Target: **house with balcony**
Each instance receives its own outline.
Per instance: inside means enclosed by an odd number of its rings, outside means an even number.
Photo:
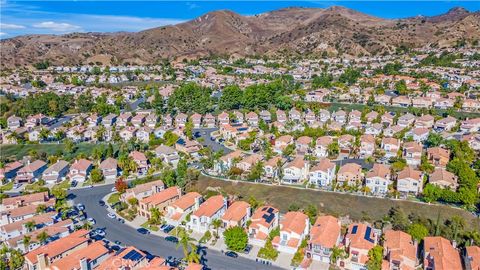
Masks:
[[[217,195],[209,198],[203,203],[202,203],[198,209],[191,214],[190,220],[187,224],[187,229],[192,230],[198,233],[204,233],[209,230],[211,225],[213,221],[217,219],[221,219],[227,209],[227,200],[221,195]]]
[[[92,162],[86,159],[78,159],[71,165],[70,170],[68,176],[69,177],[71,181],[83,182],[86,181],[93,167]]]
[[[335,173],[336,165],[328,159],[326,158],[322,158],[314,167],[310,169],[309,174],[309,183],[312,185],[319,187],[325,187],[330,186],[335,177]]]
[[[417,166],[421,164],[421,158],[423,149],[422,145],[416,142],[405,142],[403,146],[403,157],[406,161],[407,164],[411,166]]]
[[[283,169],[283,174],[282,181],[283,183],[292,184],[299,184],[301,183],[308,178],[309,168],[309,163],[304,160],[303,156],[297,156],[290,162],[285,165]]]
[[[400,148],[400,140],[397,139],[392,137],[386,137],[382,139],[381,146],[382,150],[385,152],[385,156],[384,157],[388,159],[395,157],[397,157],[398,152]]]
[[[338,171],[337,176],[337,184],[341,185],[358,186],[362,184],[363,180],[363,175],[361,166],[355,163],[347,163],[340,167]]]
[[[365,181],[365,186],[368,187],[373,194],[384,194],[388,192],[388,186],[392,183],[390,167],[386,165],[375,163],[372,169],[366,174]]]
[[[397,190],[402,193],[407,194],[412,193],[416,195],[422,192],[423,188],[423,172],[416,170],[409,166],[408,166],[398,173],[397,178]]]
[[[463,269],[461,258],[459,252],[453,244],[448,240],[442,237],[438,236],[429,236],[424,238],[423,250],[422,254],[423,262],[423,269],[428,270],[432,270]]]
[[[242,201],[235,201],[229,206],[221,218],[223,225],[222,227],[226,229],[237,226],[242,227],[246,227],[246,223],[249,219],[251,215],[251,208],[249,203]]]
[[[138,205],[139,215],[148,219],[151,217],[151,209],[155,208],[159,210],[161,213],[166,214],[166,208],[181,197],[182,193],[180,188],[176,186],[172,186],[172,187],[165,189],[150,196],[140,200]]]
[[[273,229],[277,228],[279,219],[279,210],[271,206],[266,205],[260,207],[256,209],[251,217],[251,222],[248,229],[249,242],[254,245],[260,246],[264,246],[266,240]]]
[[[346,249],[348,257],[340,261],[340,267],[348,269],[357,270],[365,270],[368,259],[368,253],[374,246],[378,244],[378,237],[373,228],[369,225],[361,223],[353,223],[348,227],[347,232],[344,239],[344,245]]]
[[[313,260],[326,263],[330,263],[330,259],[333,247],[338,246],[341,240],[341,225],[340,221],[336,218],[332,216],[319,216],[310,230],[310,239],[307,246],[306,251],[306,257]]]
[[[280,235],[275,237],[272,241],[272,244],[278,251],[283,252],[290,254],[294,254],[297,250],[301,243],[308,234],[310,229],[310,224],[308,216],[301,212],[287,212],[282,218],[280,222]]]
[[[198,209],[203,200],[202,196],[196,192],[189,192],[178,199],[166,207],[166,212],[164,216],[167,223],[176,226],[180,225],[185,219],[187,215]]]

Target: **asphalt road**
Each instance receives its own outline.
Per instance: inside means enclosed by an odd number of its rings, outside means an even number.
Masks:
[[[215,141],[211,139],[211,133],[218,130],[218,128],[201,128],[199,129],[194,129],[193,132],[197,135],[194,135],[198,138],[199,137],[203,138],[204,141],[202,142],[202,146],[210,148],[212,151],[217,152],[223,150],[223,154],[227,154],[233,151],[222,144]]]
[[[177,251],[175,244],[166,241],[161,237],[154,235],[144,235],[139,233],[133,228],[125,224],[120,223],[115,219],[111,219],[106,216],[108,212],[105,207],[101,207],[98,202],[107,194],[110,193],[113,185],[99,186],[87,189],[83,189],[69,190],[74,196],[73,200],[76,204],[81,203],[85,205],[87,216],[94,218],[96,222],[93,228],[104,228],[106,233],[106,238],[111,241],[119,241],[124,245],[132,245],[142,250],[148,251],[151,254],[163,257],[173,256],[180,259],[184,256],[180,247]],[[226,256],[220,252],[213,250],[203,249],[202,263],[209,268],[214,269],[236,269],[240,270],[251,269],[282,269],[274,266],[267,266],[245,258],[239,257],[235,259]]]

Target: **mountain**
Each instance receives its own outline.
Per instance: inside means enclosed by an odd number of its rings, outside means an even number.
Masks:
[[[425,47],[452,47],[461,39],[471,41],[480,37],[480,13],[468,11],[462,8],[454,8],[444,14],[430,17],[420,16],[392,20],[375,17],[342,7],[336,6],[324,9],[291,7],[252,16],[243,16],[227,10],[214,11],[180,24],[155,28],[133,33],[122,32],[116,33],[75,33],[63,35],[29,35],[1,40],[2,53],[0,59],[2,67],[10,67],[30,65],[43,60],[47,60],[56,65],[71,65],[101,62],[105,64],[141,64],[154,63],[160,59],[167,58],[179,60],[212,55],[236,55],[241,56],[259,54],[317,54],[321,53],[354,55],[370,55],[391,53],[401,46],[414,48]]]

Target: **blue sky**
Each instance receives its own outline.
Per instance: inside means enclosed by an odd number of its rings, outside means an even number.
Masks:
[[[385,18],[400,18],[421,15],[431,16],[443,13],[454,7],[460,6],[472,11],[480,11],[480,1],[263,1],[259,0],[245,1],[81,1],[20,1],[0,0],[0,38],[7,38],[27,34],[63,34],[73,32],[99,32],[138,31],[159,26],[179,23],[196,17],[213,10],[228,9],[243,15],[253,15],[281,8],[295,6],[325,8],[336,5],[348,7],[372,15]]]

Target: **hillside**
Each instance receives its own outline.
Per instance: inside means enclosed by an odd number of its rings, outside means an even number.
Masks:
[[[227,10],[211,12],[189,21],[180,24],[155,28],[133,33],[75,33],[64,35],[27,35],[0,41],[2,51],[0,59],[2,67],[11,67],[29,65],[46,59],[55,64],[75,65],[101,61],[107,64],[141,64],[154,63],[162,58],[178,59],[206,56],[214,54],[241,55],[291,53],[295,54],[318,53],[327,52],[331,54],[364,55],[391,53],[399,46],[418,47],[453,47],[460,39],[471,40],[477,39],[480,35],[480,12],[473,13],[461,8],[455,8],[444,14],[431,17],[415,17],[403,19],[389,20],[375,17],[342,7],[333,7],[326,9],[302,8],[287,8],[253,16],[243,16]]]

